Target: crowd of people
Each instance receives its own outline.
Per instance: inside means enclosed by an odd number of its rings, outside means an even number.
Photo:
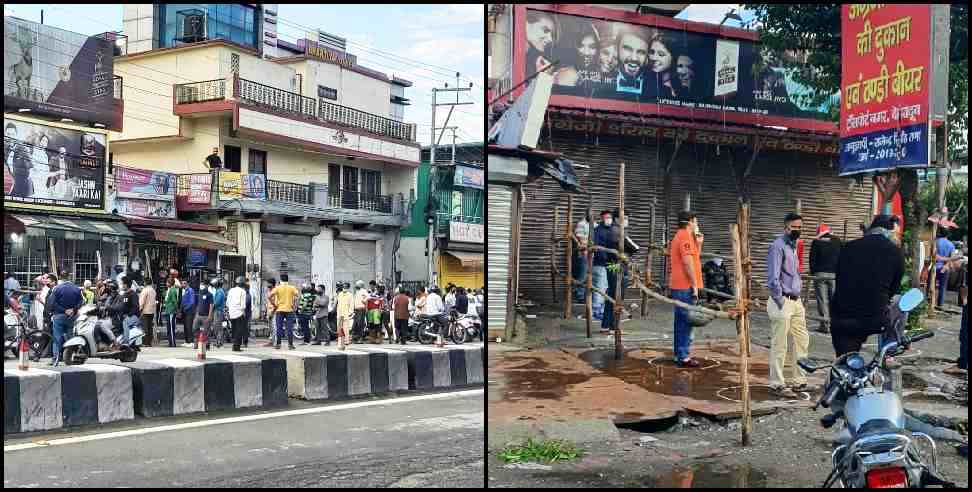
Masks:
[[[4,282],[6,307],[14,306],[31,319],[28,325],[52,335],[52,364],[58,364],[64,342],[72,336],[74,322],[81,307],[87,304],[99,306],[98,315],[107,319],[121,335],[111,345],[129,344],[131,328],[138,326],[144,331],[144,346],[155,346],[156,319],[164,326],[164,340],[170,348],[178,346],[177,332],[181,324],[184,340],[182,346],[198,349],[201,341],[208,348],[232,342],[232,351],[241,351],[248,347],[253,321],[262,317],[254,301],[249,278],[238,276],[232,286],[225,286],[218,276],[206,282],[196,274],[185,281],[175,267],[160,273],[158,291],[151,281],[139,286],[142,278],[128,275],[119,267],[114,277],[75,285],[67,275],[43,274],[35,278],[36,289],[24,289],[9,271]],[[302,284],[299,288],[290,284],[288,274],[282,273],[278,279],[269,279],[265,296],[266,320],[270,325],[270,340],[263,345],[280,349],[283,340],[287,340],[289,350],[295,348],[295,324],[299,331],[300,345],[330,345],[334,337],[341,349],[354,343],[408,343],[408,320],[413,315],[431,317],[444,336],[450,312],[483,316],[484,289],[468,293],[464,288],[449,284],[444,294],[438,287],[421,287],[414,293],[401,286],[390,290],[373,280],[367,286],[363,281],[338,283],[331,294],[325,285]]]
[[[905,273],[905,259],[900,245],[901,227],[898,216],[877,215],[862,238],[845,243],[835,236],[826,224],[819,225],[810,246],[809,272],[814,281],[820,333],[830,334],[836,356],[859,351],[869,337],[883,332],[888,320],[888,306],[892,298],[901,291],[901,283]],[[810,342],[806,310],[802,301],[803,271],[801,252],[802,217],[794,212],[784,216],[782,231],[770,245],[766,259],[768,299],[766,303],[771,328],[770,385],[776,395],[794,399],[797,392],[808,389],[806,373],[795,364],[788,379],[784,374],[784,365],[792,342],[796,360],[807,356]],[[701,258],[704,239],[696,213],[684,210],[677,215],[678,229],[668,246],[670,298],[695,306],[704,286]],[[608,306],[598,289],[615,299],[619,275],[623,275],[622,288],[627,286],[627,270],[615,253],[599,249],[592,254],[593,318],[602,322],[602,334],[620,330],[613,305]],[[588,217],[579,221],[573,231],[579,247],[574,250],[573,278],[583,283],[587,277],[589,244],[619,251],[621,229],[617,224],[618,213],[605,210],[600,215],[601,221],[595,225]],[[928,301],[942,307],[949,276],[967,271],[967,253],[961,243],[957,246],[947,239],[945,231],[940,230],[933,252],[937,297]],[[682,368],[697,368],[701,364],[691,357],[694,324],[690,310],[674,305],[674,362]],[[967,375],[967,305],[965,296],[959,295],[962,312],[959,362],[944,372],[957,375]],[[575,289],[575,302],[582,302],[587,288],[580,284]],[[629,240],[625,237],[625,253],[629,252]]]

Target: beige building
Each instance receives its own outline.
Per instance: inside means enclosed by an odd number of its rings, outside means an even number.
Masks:
[[[188,175],[209,173],[205,158],[216,148],[225,170],[242,174],[212,178],[215,191],[207,202],[179,208],[180,219],[223,225],[237,250],[219,252],[217,270],[275,279],[287,271],[293,283],[325,283],[330,291],[334,283],[364,280],[396,281],[400,229],[410,224],[409,208],[414,198],[420,150],[414,124],[401,122],[405,104],[404,89],[412,83],[359,66],[335,36],[291,44],[275,40],[272,51],[266,42],[254,47],[220,38],[209,16],[203,34],[190,38],[166,34],[167,25],[154,19],[194,14],[164,11],[172,6],[126,5],[124,22],[129,41],[127,54],[115,58],[115,73],[125,80],[124,132],[113,135],[113,159],[116,164]],[[206,177],[180,178],[179,194],[206,192]],[[254,41],[269,40],[262,24],[270,7],[258,7],[253,21]],[[241,181],[255,184],[257,200],[218,188]]]

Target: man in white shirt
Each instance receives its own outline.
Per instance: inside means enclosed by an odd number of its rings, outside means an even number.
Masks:
[[[574,231],[574,236],[577,240],[573,247],[573,267],[572,271],[574,279],[586,283],[588,263],[587,256],[587,247],[590,230],[590,223],[587,217],[583,217],[576,225]],[[574,298],[575,302],[584,302],[586,298],[586,286],[574,284]]]
[[[243,287],[245,283],[245,278],[241,276],[236,278],[236,286],[231,289],[227,294],[226,305],[232,327],[233,335],[233,351],[242,351],[240,347],[242,343],[246,327],[245,320],[245,316],[247,292]]]
[[[440,338],[436,345],[442,346],[442,341],[445,337],[447,333],[448,321],[445,317],[445,306],[440,294],[440,290],[436,287],[431,290],[427,297],[425,305],[425,315],[432,318],[439,327]]]

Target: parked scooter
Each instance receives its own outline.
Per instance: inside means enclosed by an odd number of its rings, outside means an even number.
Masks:
[[[113,325],[111,319],[98,317],[100,308],[94,305],[86,305],[81,307],[74,325],[75,336],[65,343],[62,353],[62,359],[66,365],[77,365],[82,364],[90,357],[118,359],[123,362],[134,362],[137,358],[141,346],[144,333],[141,328],[137,326],[130,329],[128,345],[120,342],[118,334],[114,333]]]
[[[938,485],[953,488],[955,484],[944,479],[937,471],[937,450],[934,440],[925,433],[906,431],[906,418],[900,397],[889,383],[895,374],[886,365],[887,359],[901,354],[908,350],[912,343],[932,337],[934,333],[924,332],[910,338],[904,332],[909,313],[924,300],[920,290],[912,289],[903,295],[894,299],[890,307],[890,321],[879,341],[879,352],[868,364],[859,352],[846,354],[829,366],[816,366],[807,359],[798,360],[799,366],[810,373],[826,368],[830,368],[830,380],[814,410],[819,407],[832,408],[833,413],[822,418],[820,423],[826,428],[831,428],[839,421],[843,422],[841,436],[832,455],[832,470],[822,487],[827,489],[836,483],[843,488],[922,488]],[[932,466],[928,466],[915,442],[920,437],[931,445]]]
[[[39,330],[33,330],[29,328],[23,317],[24,311],[23,306],[18,303],[15,308],[7,308],[3,317],[4,331],[4,359],[9,351],[15,359],[19,357],[20,340],[27,338],[29,357],[31,361],[38,362],[52,341],[51,335]]]
[[[458,314],[455,310],[450,317],[449,333],[453,343],[460,344],[471,341],[478,335],[480,336],[479,320],[476,315],[464,314]]]

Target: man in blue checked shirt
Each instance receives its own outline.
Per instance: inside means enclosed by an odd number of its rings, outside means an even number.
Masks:
[[[770,293],[770,298],[767,303],[767,309],[771,324],[771,343],[769,383],[774,393],[783,398],[797,398],[796,391],[803,391],[807,389],[807,374],[796,364],[796,360],[807,356],[810,339],[806,321],[806,312],[800,297],[802,286],[799,269],[799,260],[797,256],[797,244],[802,228],[802,216],[790,212],[784,219],[784,231],[769,247],[767,263],[768,289]],[[787,386],[783,373],[784,366],[789,350],[789,337],[793,338],[795,356],[791,361],[793,371],[791,385]]]

